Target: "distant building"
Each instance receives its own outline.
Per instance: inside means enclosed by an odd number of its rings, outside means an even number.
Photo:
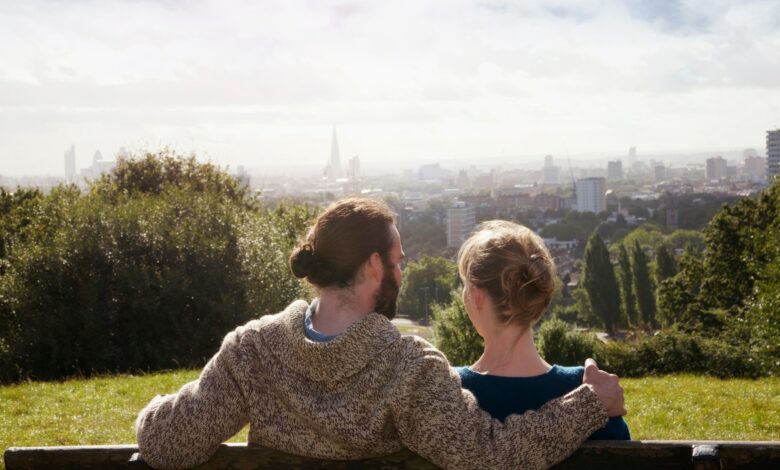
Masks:
[[[775,177],[780,171],[780,129],[771,131],[767,131],[766,146],[767,144],[767,180],[771,183]]]
[[[723,179],[727,178],[728,174],[728,169],[727,162],[721,155],[716,157],[707,159],[706,161],[705,178],[710,181]]]
[[[353,182],[358,182],[361,178],[361,165],[359,156],[356,155],[349,160],[348,179]]]
[[[441,166],[437,163],[433,164],[428,164],[422,165],[419,169],[418,175],[420,180],[433,180],[444,181],[448,179],[450,175],[448,171],[440,167]]]
[[[633,146],[629,148],[628,155],[628,165],[630,170],[634,170],[636,166],[637,163],[636,158],[637,154],[636,147]]]
[[[607,168],[607,176],[608,180],[619,181],[623,179],[623,174],[622,161],[617,160],[615,161],[609,161]]]
[[[453,206],[447,209],[447,248],[457,248],[463,243],[474,230],[476,226],[476,212],[474,206],[468,206],[464,201],[456,201]]]
[[[747,156],[744,160],[744,164],[742,173],[745,180],[753,182],[766,182],[766,176],[767,164],[765,158],[757,156]]]
[[[550,185],[555,185],[560,184],[560,168],[555,166],[553,162],[553,155],[545,155],[545,162],[542,173],[543,173],[543,184]]]
[[[606,210],[606,183],[604,178],[599,177],[587,178],[576,180],[577,211],[581,212],[588,212],[599,213]]]
[[[743,151],[743,158],[745,158],[759,156],[757,150],[753,148],[748,148]]]
[[[116,160],[105,159],[100,151],[98,149],[93,156],[92,166],[82,169],[81,173],[84,178],[92,180],[99,178],[103,174],[112,171],[116,164]]]
[[[666,180],[666,167],[662,165],[658,165],[654,167],[654,178],[656,182],[661,182]]]
[[[251,178],[243,165],[238,165],[235,174],[233,175],[239,182],[241,186],[250,187]]]
[[[339,149],[335,125],[334,125],[332,136],[331,155],[328,164],[325,169],[325,177],[330,181],[335,181],[343,177],[342,166],[341,168]]]
[[[65,168],[65,178],[67,182],[74,182],[76,177],[75,147],[72,143],[70,149],[66,150],[64,154]]]

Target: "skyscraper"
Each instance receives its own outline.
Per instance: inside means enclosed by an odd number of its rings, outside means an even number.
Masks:
[[[476,209],[472,206],[468,206],[464,201],[456,201],[453,205],[447,209],[447,248],[454,248],[459,247],[469,236],[476,226]]]
[[[623,175],[622,160],[617,160],[615,161],[609,161],[607,169],[607,176],[609,180],[618,181],[623,179]]]
[[[742,175],[745,180],[753,182],[762,183],[766,181],[766,177],[767,163],[765,158],[758,156],[747,156],[744,160],[743,173]]]
[[[775,177],[780,171],[780,129],[767,131],[766,146],[767,144],[767,179],[770,184],[772,183]]]
[[[727,178],[728,174],[727,162],[721,155],[716,157],[707,159],[706,162],[706,179],[711,181],[714,180],[719,180],[723,178]]]
[[[76,175],[75,152],[75,145],[72,144],[70,149],[66,150],[64,154],[65,166],[65,178],[67,182],[74,182]]]
[[[553,162],[553,155],[545,155],[545,163],[543,169],[543,184],[556,185],[560,183],[560,168],[555,166]]]
[[[597,214],[606,210],[606,187],[605,178],[600,177],[587,178],[576,180],[576,193],[577,203],[576,207],[579,212],[592,212]]]
[[[340,161],[339,149],[335,125],[333,128],[330,160],[326,168],[325,174],[329,181],[334,181],[343,177],[342,167]]]

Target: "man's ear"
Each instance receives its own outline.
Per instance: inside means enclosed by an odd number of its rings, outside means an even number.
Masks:
[[[381,257],[378,252],[375,252],[369,257],[367,265],[368,275],[377,282],[380,283],[384,274],[384,264]]]

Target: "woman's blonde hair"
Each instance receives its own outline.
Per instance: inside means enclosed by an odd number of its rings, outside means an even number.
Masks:
[[[469,237],[460,248],[458,255],[458,266],[461,279],[466,283],[485,289],[495,306],[498,314],[508,322],[516,322],[525,326],[531,326],[541,318],[549,306],[555,290],[555,266],[550,254],[541,238],[526,227],[508,221],[494,220],[480,224],[476,232]]]

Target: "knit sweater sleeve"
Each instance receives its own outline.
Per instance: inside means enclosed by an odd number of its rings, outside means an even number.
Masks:
[[[216,451],[220,444],[240,431],[248,421],[246,399],[237,379],[237,368],[240,364],[240,330],[226,336],[218,353],[207,363],[198,380],[186,384],[175,394],[157,396],[140,412],[135,425],[140,454],[146,463],[155,468],[188,468],[206,461]]]
[[[462,389],[458,375],[451,370],[445,357],[432,346],[416,344],[417,352],[405,361],[405,368],[396,397],[393,414],[403,444],[416,453],[444,468],[546,468],[566,458],[593,432],[607,422],[606,412],[595,394],[587,386],[582,386],[565,396],[551,401],[538,410],[510,416],[502,423],[480,409],[476,400],[470,392]]]

